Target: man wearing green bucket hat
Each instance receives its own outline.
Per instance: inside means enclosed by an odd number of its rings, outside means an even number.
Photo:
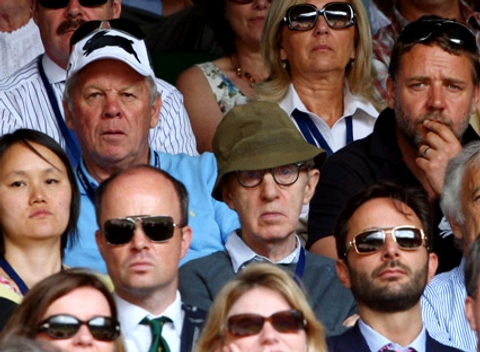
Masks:
[[[244,266],[257,261],[268,261],[292,272],[298,282],[303,284],[318,319],[324,324],[327,335],[336,335],[345,330],[344,321],[357,310],[351,292],[343,287],[336,276],[334,260],[304,251],[296,232],[302,207],[308,204],[319,178],[319,171],[315,167],[325,160],[325,151],[307,143],[286,114],[277,104],[265,102],[252,102],[232,109],[224,118],[218,127],[213,140],[213,148],[218,168],[218,175],[212,194],[217,199],[222,200],[239,215],[241,228],[231,234],[226,243],[226,249],[187,263],[180,268],[180,291],[184,301],[208,310],[215,296],[227,281],[235,276]]]

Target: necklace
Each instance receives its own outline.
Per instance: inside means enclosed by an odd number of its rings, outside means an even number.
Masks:
[[[249,72],[245,71],[241,68],[239,64],[236,63],[239,62],[232,57],[231,56],[231,60],[234,67],[236,67],[235,69],[237,77],[246,79],[249,81],[249,85],[252,89],[253,88],[256,82],[256,81],[253,77]]]

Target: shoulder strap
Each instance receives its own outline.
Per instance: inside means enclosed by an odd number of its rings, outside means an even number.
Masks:
[[[185,304],[182,304],[182,309],[184,312],[184,319],[182,331],[180,352],[190,352],[194,351],[195,345],[197,341],[204,323],[206,316],[207,312],[197,307]]]

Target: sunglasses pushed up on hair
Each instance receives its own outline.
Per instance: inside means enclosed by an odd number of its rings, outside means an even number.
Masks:
[[[269,322],[276,331],[283,333],[294,333],[306,328],[306,321],[302,312],[298,310],[286,310],[275,313],[269,317],[265,317],[257,314],[239,314],[230,316],[227,320],[226,325],[226,329],[229,334],[236,337],[243,337],[258,334],[263,328],[265,322]]]
[[[355,25],[355,13],[352,7],[349,3],[337,2],[332,2],[327,4],[320,10],[315,6],[311,4],[301,4],[292,6],[287,10],[286,15],[283,19],[283,22],[287,24],[289,29],[295,31],[307,31],[312,29],[316,26],[319,16],[323,16],[328,26],[333,29],[343,29]]]
[[[183,225],[175,224],[171,216],[155,216],[141,215],[122,218],[110,219],[105,222],[102,231],[108,244],[113,245],[124,245],[130,242],[134,235],[137,225],[141,225],[145,234],[151,242],[158,243],[167,241],[173,237],[175,227],[183,227]]]
[[[68,339],[74,336],[79,330],[82,325],[86,325],[94,338],[101,341],[114,341],[120,334],[120,326],[118,321],[110,317],[96,316],[87,321],[83,321],[71,315],[65,314],[58,315],[55,315],[48,318],[39,323],[38,328],[38,333],[45,333],[50,337],[54,339]]]
[[[404,27],[397,38],[397,42],[408,44],[420,43],[428,40],[433,35],[439,33],[445,33],[452,44],[462,47],[473,53],[477,53],[477,45],[475,36],[469,28],[458,22],[450,20],[424,18],[410,23]]]
[[[53,9],[59,9],[67,7],[70,1],[71,0],[39,0],[40,5],[46,8]],[[88,7],[94,7],[101,6],[106,4],[108,0],[79,0],[81,6]]]

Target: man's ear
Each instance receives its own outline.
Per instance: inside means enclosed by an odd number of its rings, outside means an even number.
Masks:
[[[190,245],[192,237],[192,232],[193,232],[191,227],[187,225],[188,226],[184,226],[181,230],[182,234],[181,245],[181,259],[183,259],[186,255],[190,247]]]
[[[396,96],[395,93],[395,85],[393,79],[389,76],[387,79],[386,85],[387,93],[387,103],[389,108],[394,109],[395,109]]]
[[[344,259],[337,259],[336,262],[336,269],[337,275],[339,279],[343,286],[349,289],[351,289],[351,283],[348,266]]]
[[[154,101],[151,107],[150,127],[151,128],[155,128],[159,122],[160,118],[160,112],[162,105],[162,100],[160,94],[157,94],[157,96]]]
[[[434,276],[437,270],[438,266],[438,258],[436,254],[434,253],[428,253],[429,258],[428,265],[428,272],[427,283],[431,281],[431,280]]]
[[[316,185],[318,184],[320,176],[320,171],[317,169],[312,169],[308,171],[308,179],[305,188],[305,193],[303,201],[303,204],[309,204],[310,201],[314,194],[316,189]]]
[[[465,301],[465,308],[464,306],[465,311],[465,315],[470,326],[472,330],[476,331],[477,327],[477,323],[475,317],[475,301],[472,297],[468,296],[467,297]]]
[[[105,241],[102,233],[101,230],[97,230],[95,233],[95,238],[97,246],[102,257],[102,258],[106,258],[104,256],[104,249]]]
[[[447,219],[450,226],[452,230],[454,237],[460,240],[462,240],[463,237],[462,228],[460,224],[452,218],[448,216],[447,215]]]
[[[66,124],[69,129],[74,130],[74,125],[71,111],[70,110],[67,102],[65,101],[63,101],[63,105],[65,114],[65,120]]]

